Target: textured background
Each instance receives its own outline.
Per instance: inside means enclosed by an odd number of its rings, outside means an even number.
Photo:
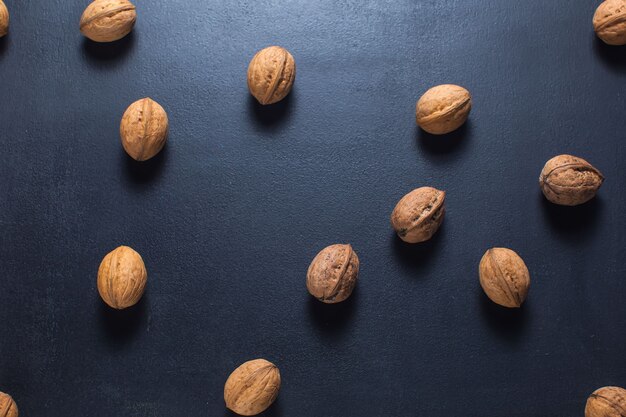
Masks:
[[[77,28],[86,1],[6,0],[11,12],[11,34],[0,43],[0,390],[12,393],[25,417],[92,416],[226,416],[221,393],[228,374],[243,361],[262,356],[280,365],[284,385],[268,416],[412,416],[549,417],[582,416],[587,394],[602,385],[626,385],[626,193],[625,152],[626,49],[603,46],[590,27],[596,1],[490,0],[338,0],[136,1],[139,15],[134,34],[111,46],[85,42]],[[582,156],[603,171],[607,179],[597,199],[579,208],[558,208],[545,202],[536,182],[544,161],[561,152]],[[351,242],[362,261],[359,286],[349,301],[337,306],[321,305],[305,289],[305,271],[317,251],[335,242]],[[142,253],[149,273],[148,292],[135,309],[117,313],[106,308],[96,293],[96,272],[103,255],[123,243]],[[479,288],[476,265],[490,246],[510,246],[525,259],[533,278],[529,299],[520,311],[509,311],[492,305]],[[403,194],[425,184],[448,191],[446,222],[430,243],[412,246],[399,242],[389,226],[389,213]],[[170,114],[169,144],[155,160],[141,164],[127,158],[119,142],[119,121],[127,105],[146,95],[160,102]],[[298,71],[294,92],[280,105],[261,109],[248,95],[245,80],[246,65],[257,50],[271,44],[281,44],[295,55]],[[465,85],[474,95],[474,108],[467,126],[445,138],[420,133],[414,123],[415,100],[430,86],[447,82]]]

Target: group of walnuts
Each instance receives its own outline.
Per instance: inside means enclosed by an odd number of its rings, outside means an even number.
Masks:
[[[547,199],[555,204],[573,206],[585,203],[593,198],[604,181],[603,174],[584,159],[568,155],[558,155],[546,163],[539,177],[540,188]],[[336,244],[323,248],[312,261],[307,271],[306,285],[310,294],[324,303],[337,303],[347,299],[355,287],[359,271],[359,258],[350,244]],[[277,397],[281,382],[280,372],[274,364],[262,358],[244,363],[232,372],[225,384],[224,395],[226,407],[241,415],[256,415],[268,408]],[[106,304],[115,309],[123,309],[133,306],[142,298],[147,282],[147,272],[142,257],[130,247],[120,246],[104,257],[98,270],[97,285],[100,296]],[[479,281],[486,295],[494,302],[505,307],[520,307],[526,298],[530,283],[530,274],[522,258],[512,250],[505,248],[493,248],[486,251],[479,264]],[[120,123],[120,136],[125,151],[136,161],[145,161],[159,153],[166,143],[169,128],[167,114],[163,107],[148,97],[132,103],[125,112]],[[391,214],[391,223],[399,238],[408,243],[419,243],[429,240],[440,227],[445,215],[445,192],[431,187],[421,187],[410,192],[400,199]],[[247,82],[251,94],[264,106],[278,102],[289,94],[295,79],[296,67],[294,57],[284,48],[272,46],[258,52],[249,63]],[[469,91],[459,86],[447,84],[430,88],[416,104],[416,122],[426,132],[436,135],[451,133],[465,123],[471,110],[472,100]],[[129,0],[95,0],[85,10],[80,21],[80,31],[94,42],[111,42],[123,38],[133,29],[136,19],[136,8]],[[626,0],[606,0],[598,7],[593,19],[594,30],[604,42],[611,45],[626,45]],[[626,415],[626,390],[616,387],[604,387],[595,391],[587,400],[586,417],[622,417]],[[0,417],[18,417],[17,405],[8,394],[0,393]],[[0,0],[0,38],[8,32],[9,14],[5,4]]]

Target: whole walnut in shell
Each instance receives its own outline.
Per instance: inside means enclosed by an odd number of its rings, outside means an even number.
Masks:
[[[317,254],[311,263],[308,269],[306,282],[309,293],[319,300],[325,303],[337,303],[343,301],[349,297],[353,291],[358,277],[359,269],[359,260],[357,255],[349,244],[335,244],[325,248]]]
[[[18,408],[15,402],[11,396],[5,393],[0,392],[0,417],[18,417]]]
[[[133,103],[128,107],[123,116],[120,125],[120,133],[122,144],[126,152],[134,159],[138,161],[145,161],[157,155],[163,148],[167,140],[169,125],[167,114],[163,108],[155,101],[149,98],[144,98]]]
[[[0,37],[4,37],[8,32],[9,28],[9,12],[5,4],[2,0],[0,0]]]
[[[607,0],[600,4],[595,13],[593,19],[593,23],[594,29],[598,37],[607,44],[612,45],[626,45],[626,0]]]
[[[136,21],[136,10],[134,5],[128,0],[95,0],[86,8],[82,15],[80,22],[80,29],[83,35],[95,42],[111,42],[119,40],[129,34],[132,30]]]
[[[445,192],[431,187],[422,187],[412,191],[404,196],[396,205],[391,215],[391,222],[394,229],[400,238],[404,241],[410,243],[417,243],[429,240],[439,228],[443,220],[445,213]]]
[[[457,129],[465,123],[471,110],[472,104],[472,100],[469,91],[462,87],[450,84],[444,84],[432,88],[422,95],[416,106],[416,120],[418,125],[427,132],[436,135],[447,134]]]
[[[502,306],[512,308],[520,307],[525,300],[527,296],[530,284],[530,277],[529,272],[524,262],[518,254],[512,250],[505,248],[491,248],[485,253],[480,262],[479,269],[479,273],[480,283],[487,296],[494,302]]]
[[[97,285],[99,293],[104,302],[111,307],[117,309],[124,309],[135,305],[141,298],[145,290],[147,279],[147,272],[142,257],[135,251],[131,248],[126,246],[120,246],[106,255],[103,259],[98,270]]]
[[[598,389],[591,394],[587,401],[585,411],[585,417],[622,417],[626,416],[626,389],[609,386]]]
[[[256,415],[266,410],[277,398],[281,383],[281,379],[279,369],[272,363],[263,359],[256,359],[244,363],[234,370],[228,378],[224,388],[224,398],[227,408],[240,415],[247,416]]]
[[[277,46],[270,46],[260,51],[254,56],[249,65],[247,75],[247,81],[250,92],[258,101],[262,105],[272,104],[280,101],[286,97],[291,90],[295,79],[296,71],[295,61],[292,55],[284,48]]]
[[[594,167],[584,159],[569,155],[559,155],[549,160],[545,165],[540,174],[539,182],[543,193],[548,200],[556,204],[570,206],[580,205],[590,200],[594,197],[604,181],[604,178],[600,171]]]

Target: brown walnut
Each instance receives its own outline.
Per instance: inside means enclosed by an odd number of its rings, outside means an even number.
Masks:
[[[404,241],[410,243],[416,243],[423,242],[430,239],[439,228],[443,220],[445,213],[445,192],[431,187],[422,187],[412,191],[404,196],[396,205],[391,215],[391,222],[394,229],[400,238]]]
[[[308,269],[306,282],[309,293],[324,303],[337,303],[343,301],[349,297],[353,291],[358,277],[359,269],[359,260],[357,255],[349,244],[335,244],[325,248],[317,254],[311,263]]]
[[[530,284],[530,277],[529,272],[524,262],[515,251],[505,248],[492,248],[485,253],[480,262],[479,269],[480,284],[487,296],[494,302],[502,306],[512,308],[520,307],[525,300],[527,296]]]
[[[131,248],[126,246],[120,246],[106,255],[101,262],[98,272],[97,285],[99,293],[104,302],[114,309],[124,309],[135,305],[141,298],[145,290],[147,279],[147,272],[142,257],[135,251]]]
[[[626,45],[626,0],[606,0],[597,8],[593,18],[593,23],[594,29],[598,37],[607,44],[612,45]]]
[[[416,106],[416,120],[418,125],[427,132],[436,135],[447,134],[457,129],[465,123],[471,110],[472,104],[472,100],[469,91],[462,87],[456,85],[444,84],[432,88],[422,95]]]
[[[80,24],[80,29],[84,36],[96,42],[112,42],[120,39],[131,33],[136,21],[136,10],[134,5],[128,0],[95,0],[86,8],[81,17]]]
[[[270,46],[260,51],[254,56],[249,65],[247,75],[247,81],[250,92],[258,101],[261,105],[266,105],[275,103],[285,98],[290,92],[294,82],[296,73],[296,67],[294,57],[285,49],[278,46]]]
[[[134,159],[138,161],[145,161],[157,155],[163,148],[167,140],[169,125],[167,114],[163,108],[155,101],[149,98],[144,98],[133,103],[128,107],[123,116],[120,125],[120,133],[122,144],[126,152]]]
[[[11,396],[5,393],[0,392],[0,417],[18,417],[18,408],[15,402]]]
[[[227,380],[224,389],[224,398],[227,408],[240,415],[247,416],[256,415],[266,410],[277,398],[281,383],[281,379],[279,369],[272,363],[263,359],[257,359],[246,362],[233,371]]]
[[[0,38],[5,36],[8,32],[9,28],[9,12],[3,0],[0,0]]]
[[[626,416],[626,389],[609,386],[598,389],[591,394],[587,401],[585,411],[585,417],[622,417]]]
[[[582,204],[590,200],[594,197],[604,181],[604,178],[600,171],[583,159],[569,155],[559,155],[549,160],[542,169],[539,181],[542,191],[546,198],[553,203],[561,205],[573,206]]]

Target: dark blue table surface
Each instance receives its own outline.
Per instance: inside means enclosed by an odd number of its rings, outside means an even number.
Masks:
[[[77,25],[87,1],[6,1],[11,13],[11,34],[0,43],[0,390],[13,394],[24,417],[89,416],[226,416],[222,387],[231,370],[244,361],[262,356],[280,366],[284,386],[267,416],[396,416],[559,417],[582,416],[587,395],[601,385],[626,385],[626,147],[626,49],[606,46],[594,37],[591,20],[597,1],[489,0],[237,0],[137,1],[138,19],[134,33],[116,44],[100,45],[84,40]],[[577,208],[561,208],[545,202],[536,181],[546,160],[562,152],[584,157],[603,172],[607,179],[596,200]],[[323,306],[306,293],[306,268],[319,249],[337,242],[350,242],[362,260],[357,290],[347,303]],[[123,243],[142,253],[150,278],[142,303],[129,311],[111,312],[96,291],[96,272],[103,255]],[[486,248],[508,246],[524,257],[533,279],[528,301],[519,312],[499,308],[486,299],[478,283],[478,263]],[[423,184],[447,190],[447,218],[433,241],[420,245],[404,245],[392,232],[388,218],[398,198]],[[137,163],[126,156],[119,142],[119,121],[128,104],[148,95],[162,104],[170,117],[170,138],[165,150],[151,162]],[[473,92],[474,108],[466,127],[443,138],[419,132],[414,121],[414,103],[427,88],[440,83],[458,83]],[[290,98],[275,106],[263,109],[247,94],[246,65],[257,50],[274,43],[290,49],[297,62],[297,79]]]

